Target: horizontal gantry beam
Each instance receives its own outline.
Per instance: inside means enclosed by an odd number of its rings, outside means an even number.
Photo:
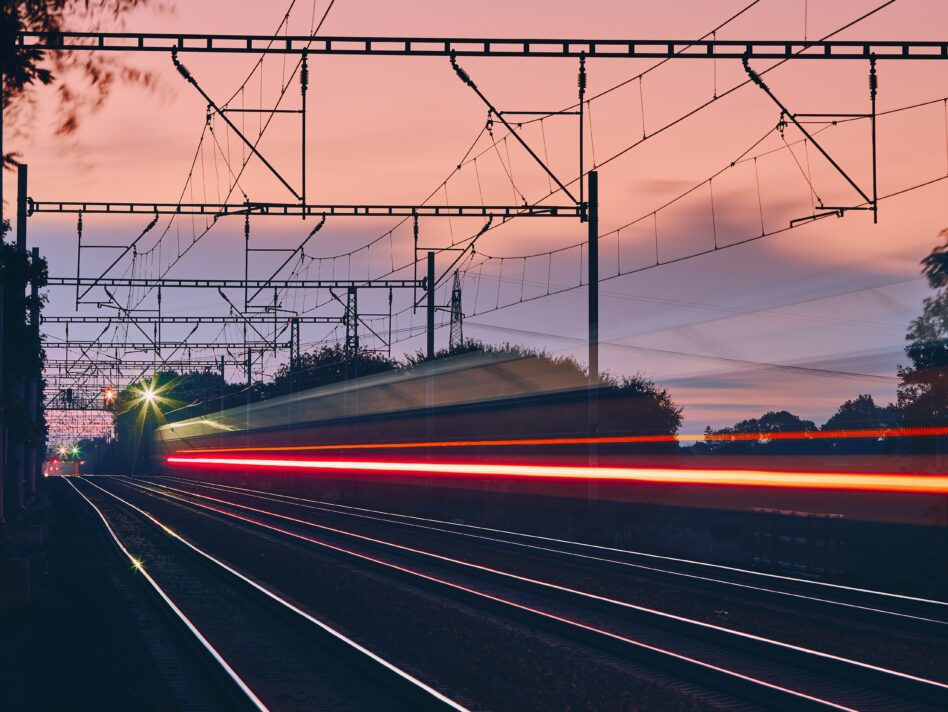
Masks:
[[[281,289],[374,289],[425,288],[426,280],[398,280],[384,279],[368,281],[360,280],[330,280],[238,279],[151,278],[71,277],[48,277],[47,286],[86,286],[152,288],[237,288],[262,289],[270,288]]]
[[[249,323],[260,324],[287,323],[294,321],[311,324],[336,324],[344,322],[342,317],[320,316],[310,316],[288,317],[282,314],[275,319],[272,315],[259,314],[245,315],[186,316],[182,315],[117,315],[87,316],[83,315],[41,316],[41,323],[46,324],[219,324],[232,324]]]
[[[183,342],[120,342],[112,343],[97,341],[78,341],[54,342],[47,341],[44,346],[47,351],[65,349],[121,351],[164,351],[171,352],[182,349],[198,349],[205,350],[214,349],[255,350],[290,349],[290,342]]]
[[[216,218],[234,215],[316,217],[328,216],[345,217],[417,217],[421,218],[442,217],[509,218],[518,217],[557,217],[580,218],[582,208],[577,205],[455,205],[449,206],[427,205],[325,205],[290,203],[191,203],[187,204],[144,202],[43,201],[28,198],[28,214],[45,213],[128,214],[157,215],[167,214],[180,215],[202,215]]]
[[[867,59],[874,55],[881,59],[948,59],[948,42],[890,41],[730,40],[600,39],[473,38],[425,37],[333,37],[201,34],[74,32],[53,33],[19,32],[16,37],[17,47],[50,50],[220,53],[407,56],[534,57],[677,58],[845,59]]]
[[[111,373],[121,372],[124,370],[135,371],[155,365],[154,360],[128,360],[124,359],[112,360],[105,360],[100,355],[93,360],[74,358],[69,360],[61,359],[47,359],[43,367],[48,371],[67,369],[73,371],[86,369]],[[193,360],[175,360],[161,361],[165,367],[205,369],[203,368],[220,368],[220,361],[216,359],[197,359]],[[238,358],[225,359],[225,365],[245,365],[245,358]]]
[[[56,385],[52,386],[48,384],[44,392],[53,395],[68,395],[63,392],[68,389],[71,393],[73,400],[86,399],[101,396],[104,390],[113,386],[104,383],[102,384],[94,384]]]
[[[55,411],[94,412],[101,412],[105,413],[110,412],[105,406],[100,397],[96,397],[86,402],[77,402],[70,404],[58,403],[63,399],[56,397],[44,405],[44,411]],[[86,437],[82,434],[80,437]]]

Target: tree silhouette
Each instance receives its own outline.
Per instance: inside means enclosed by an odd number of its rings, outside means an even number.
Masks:
[[[28,325],[28,315],[32,305],[32,296],[24,296],[24,286],[35,280],[39,289],[47,284],[47,262],[43,259],[34,260],[30,254],[19,252],[14,244],[4,243],[0,249],[0,285],[3,290],[3,311],[4,337],[2,341],[3,355],[3,400],[0,404],[11,444],[19,443],[30,446],[45,440],[45,418],[41,411],[39,421],[35,423],[27,405],[26,394],[22,386],[30,379],[40,376],[45,360],[43,345],[36,331]],[[5,221],[0,234],[9,230],[9,222]],[[40,380],[38,387],[41,394],[44,383]],[[37,307],[41,308],[44,297],[40,297]]]
[[[895,404],[880,406],[875,403],[871,395],[865,394],[844,402],[822,427],[823,431],[882,429],[899,427],[902,423],[902,414]],[[898,445],[892,438],[869,438],[859,437],[834,439],[827,442],[833,453],[840,454],[879,454],[893,451]]]
[[[261,396],[268,397],[331,384],[349,379],[393,370],[399,366],[398,362],[379,353],[364,350],[348,353],[339,343],[301,354],[294,366],[282,365],[275,375],[272,385],[264,386]]]
[[[897,427],[901,421],[901,415],[897,407],[893,403],[882,407],[876,404],[871,395],[865,394],[844,402],[822,427],[823,430],[849,430],[890,428]]]
[[[752,418],[738,422],[735,426],[716,430],[706,429],[706,434],[714,437],[705,442],[695,453],[701,453],[735,455],[784,454],[799,454],[803,452],[810,452],[820,447],[816,442],[798,438],[788,440],[767,438],[767,434],[780,433],[799,433],[814,432],[818,430],[814,422],[802,418],[787,411],[769,411],[759,418]],[[759,433],[757,438],[748,439],[740,438],[728,439],[732,435],[739,436]]]
[[[161,0],[4,0],[0,5],[0,71],[3,77],[3,111],[6,130],[15,138],[20,138],[35,125],[33,114],[36,99],[26,90],[33,85],[51,85],[56,93],[58,104],[56,134],[62,136],[72,135],[77,129],[83,115],[100,109],[115,85],[123,82],[153,87],[156,80],[152,74],[122,63],[121,59],[98,52],[48,52],[15,46],[16,32],[27,31],[56,33],[71,30],[97,31],[107,24],[109,29],[121,29],[123,19],[129,12],[147,5],[158,8],[167,7]],[[4,153],[3,160],[4,165],[14,163],[15,153]]]
[[[905,350],[913,365],[899,368],[900,384],[898,390],[898,403],[907,425],[932,425],[948,423],[948,228],[938,233],[942,241],[922,262],[923,272],[932,288],[937,292],[923,301],[923,313],[911,323],[906,336],[909,343]]]

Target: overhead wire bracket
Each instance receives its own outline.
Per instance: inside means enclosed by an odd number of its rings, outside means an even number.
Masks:
[[[832,115],[826,114],[794,114],[780,101],[758,73],[749,64],[749,57],[745,55],[742,59],[743,66],[751,81],[761,89],[777,105],[781,112],[778,128],[786,126],[788,121],[794,124],[836,171],[858,194],[864,201],[862,205],[846,206],[830,206],[823,204],[822,198],[816,207],[824,212],[791,221],[791,225],[808,220],[813,220],[834,215],[840,216],[849,211],[868,210],[874,212],[874,217],[877,221],[877,178],[876,173],[875,102],[877,90],[877,81],[875,73],[875,57],[870,58],[870,96],[872,104],[872,114],[858,116],[872,119],[872,196],[868,195],[815,138],[813,134],[807,130],[804,124],[798,117],[816,116],[827,117]]]
[[[244,143],[249,149],[290,192],[296,200],[303,201],[302,197],[258,150],[255,143],[251,142],[217,105],[209,95],[204,91],[190,72],[178,59],[176,51],[172,51],[171,56],[173,64],[182,77],[192,85],[198,91],[208,104],[209,109],[213,109]]]
[[[456,52],[452,52],[450,56],[451,64],[461,81],[471,88],[487,107],[489,112],[503,124],[510,134],[528,153],[534,160],[547,174],[573,203],[578,203],[576,198],[565,185],[552,171],[546,164],[532,149],[507,120],[494,106],[476,85],[469,75],[457,62]]]

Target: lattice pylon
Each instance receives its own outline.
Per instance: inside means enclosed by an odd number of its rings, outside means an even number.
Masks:
[[[461,283],[459,273],[455,270],[451,294],[450,325],[449,350],[454,350],[463,346],[463,317]]]
[[[347,294],[344,319],[346,330],[344,349],[346,354],[354,354],[358,352],[360,348],[358,328],[358,290],[355,288],[349,288]]]

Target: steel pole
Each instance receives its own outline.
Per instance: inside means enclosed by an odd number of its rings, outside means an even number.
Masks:
[[[599,433],[599,423],[598,393],[599,389],[599,264],[598,233],[598,171],[590,171],[588,175],[586,216],[588,235],[588,406],[589,434],[594,437]],[[589,464],[596,464],[598,460],[598,452],[595,444],[591,444],[588,453]],[[589,501],[593,502],[597,499],[598,493],[595,483],[590,481]]]
[[[599,260],[598,237],[598,171],[590,171],[588,175],[587,195],[588,199],[587,216],[588,240],[588,356],[589,366],[588,381],[591,388],[598,385],[599,375]]]
[[[27,185],[28,169],[26,164],[19,164],[17,174],[17,205],[16,250],[19,256],[25,256],[27,241],[27,201],[28,189]],[[11,504],[17,510],[21,510],[25,507],[26,464],[26,448],[21,439],[14,443],[13,451],[12,474],[13,487]],[[26,283],[21,281],[13,285],[15,314],[19,315],[14,325],[19,336],[25,331],[25,317],[24,306]],[[14,388],[17,398],[23,403],[26,399],[26,379],[18,375]]]
[[[427,253],[427,280],[426,285],[427,289],[426,298],[426,328],[427,341],[426,356],[427,360],[433,360],[435,352],[435,337],[434,333],[435,325],[435,254],[432,250]]]
[[[36,492],[42,465],[41,443],[44,439],[40,427],[42,404],[39,394],[39,384],[41,377],[42,364],[36,364],[35,370],[29,378],[27,395],[28,399],[28,412],[33,424],[34,440],[27,459],[27,492],[32,497]],[[39,287],[37,281],[34,277],[31,281],[30,326],[33,336],[39,343],[40,333]],[[40,259],[39,248],[33,247],[31,251],[32,265],[36,265]]]
[[[428,251],[427,257],[426,304],[426,358],[428,362],[426,377],[426,437],[430,442],[434,437],[434,423],[433,418],[434,396],[434,377],[432,361],[435,357],[435,340],[434,336],[435,322],[435,255],[434,251]],[[430,477],[426,481],[430,492]],[[430,449],[427,455],[430,459]]]

